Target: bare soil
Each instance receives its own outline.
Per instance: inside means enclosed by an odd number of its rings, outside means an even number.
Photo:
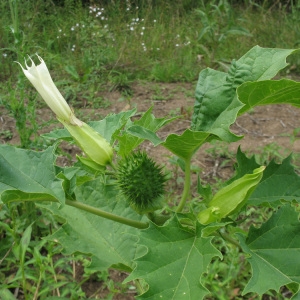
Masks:
[[[158,133],[160,137],[165,138],[171,133],[181,134],[189,126],[194,102],[194,92],[196,83],[134,83],[132,87],[132,96],[130,100],[125,100],[120,91],[100,92],[98,96],[112,104],[107,108],[94,109],[84,100],[80,100],[74,105],[76,114],[81,118],[93,120],[99,120],[109,113],[115,113],[137,107],[138,112],[144,112],[153,104],[153,112],[156,117],[160,117],[180,115],[179,119],[166,126]],[[261,152],[263,148],[275,142],[281,149],[296,153],[300,151],[300,139],[296,140],[291,144],[291,138],[295,129],[300,128],[300,110],[288,105],[273,105],[258,107],[238,118],[237,122],[232,126],[232,130],[235,134],[244,135],[243,139],[228,146],[228,150],[235,152],[239,146],[245,151],[252,153]],[[218,177],[226,180],[233,172],[232,164],[222,164],[223,157],[216,157],[207,151],[212,145],[206,145],[197,154],[194,159],[194,163],[200,167],[203,178],[208,178]],[[19,138],[15,126],[15,121],[4,108],[0,108],[0,143],[19,144]],[[168,160],[171,155],[162,147],[153,147],[151,143],[145,142],[142,146],[155,160],[172,168]],[[82,286],[88,296],[94,295],[103,299],[108,292],[107,288],[101,289],[101,282],[90,280]],[[53,113],[47,108],[41,108],[37,110],[37,117],[43,122],[55,119]],[[110,278],[115,282],[122,282],[127,275],[116,271],[111,271]],[[129,289],[126,293],[116,294],[113,299],[134,299],[134,294]],[[65,150],[72,155],[79,151],[75,146],[65,145]],[[57,122],[46,128],[42,128],[40,133],[48,132],[55,127],[61,127]]]

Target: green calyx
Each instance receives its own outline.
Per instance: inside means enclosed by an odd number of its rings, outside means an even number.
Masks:
[[[161,207],[161,202],[166,180],[166,178],[162,171],[162,167],[158,166],[152,159],[148,157],[146,153],[141,152],[137,152],[130,155],[119,162],[117,169],[117,181],[120,188],[126,199],[127,199],[134,209],[141,213],[151,212]]]

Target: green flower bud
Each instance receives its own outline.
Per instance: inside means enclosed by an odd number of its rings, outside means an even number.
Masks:
[[[227,216],[232,214],[240,209],[245,205],[247,200],[256,187],[260,181],[262,177],[265,166],[261,166],[253,171],[253,174],[247,174],[233,182],[216,193],[212,200],[208,204],[208,208],[202,211],[198,215],[198,220],[201,224],[205,225],[214,222],[218,221]]]
[[[162,172],[162,167],[158,166],[152,159],[148,157],[146,153],[139,152],[133,153],[125,158],[118,164],[117,171],[117,181],[120,188],[125,197],[136,211],[140,213],[151,212],[161,207],[162,195],[164,194],[164,190],[166,179],[165,175]]]

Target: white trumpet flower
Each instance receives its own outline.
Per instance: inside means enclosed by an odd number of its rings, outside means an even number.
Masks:
[[[21,67],[25,75],[48,105],[55,114],[56,114],[57,118],[69,123],[75,125],[81,126],[81,121],[76,118],[73,112],[55,85],[51,77],[47,67],[44,61],[41,57],[37,55],[37,56],[41,63],[37,67],[30,57],[31,62],[31,66],[28,66],[25,59],[25,68],[18,62],[17,62]]]
[[[113,154],[113,150],[110,144],[97,132],[93,128],[76,118],[72,110],[55,85],[44,61],[38,54],[37,56],[41,63],[36,66],[31,58],[31,66],[28,66],[25,60],[26,69],[19,63],[25,75],[36,89],[47,104],[56,115],[57,119],[62,123],[72,136],[86,155],[94,162],[99,165],[104,166],[111,163]]]

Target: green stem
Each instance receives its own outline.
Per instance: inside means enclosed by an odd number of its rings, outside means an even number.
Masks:
[[[184,188],[181,199],[176,211],[178,213],[182,211],[190,194],[191,175],[191,157],[190,157],[185,160],[185,177]]]
[[[142,222],[130,219],[113,214],[94,207],[88,205],[78,201],[66,199],[66,204],[88,212],[113,221],[127,225],[133,227],[140,229],[144,229],[148,228],[149,224],[149,223]],[[44,201],[59,202],[56,198],[50,198],[52,199],[42,197],[42,198],[38,199],[36,198],[32,200],[23,200],[26,201],[36,201],[38,200],[40,202]]]
[[[134,220],[133,220],[116,215],[109,213],[94,207],[90,206],[78,201],[74,201],[66,199],[66,204],[77,208],[88,212],[116,222],[140,229],[145,229],[150,225],[147,223],[142,222]]]
[[[218,235],[225,240],[230,243],[236,246],[237,247],[241,250],[243,249],[241,247],[237,240],[234,239],[229,235],[225,233],[220,233],[222,232],[218,231]]]

